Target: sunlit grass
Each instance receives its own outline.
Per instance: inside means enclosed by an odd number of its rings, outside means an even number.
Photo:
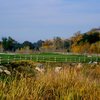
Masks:
[[[100,68],[99,66],[91,67],[89,66],[78,70],[77,68],[71,68],[73,69],[68,68],[64,68],[61,72],[57,73],[54,72],[53,69],[47,69],[47,72],[41,74],[41,73],[36,74],[36,75],[31,77],[23,76],[23,72],[20,76],[21,77],[17,77],[17,73],[16,75],[13,79],[12,77],[9,82],[5,78],[5,81],[0,80],[0,100],[100,100],[100,79],[99,81],[100,75]]]

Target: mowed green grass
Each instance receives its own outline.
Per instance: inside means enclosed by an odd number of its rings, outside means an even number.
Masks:
[[[38,53],[34,54],[0,54],[0,62],[1,64],[6,63],[8,63],[12,61],[21,60],[32,60],[38,62],[84,62],[84,63],[92,61],[96,61],[100,62],[100,56],[96,57],[98,56],[93,56],[89,57],[85,55],[80,55],[66,54],[51,53]]]

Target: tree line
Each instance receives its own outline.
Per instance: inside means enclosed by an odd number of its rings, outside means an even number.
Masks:
[[[10,52],[25,53],[41,52],[53,52],[57,51],[62,52],[66,52],[81,53],[100,53],[100,29],[98,32],[98,29],[94,29],[90,30],[91,31],[85,33],[81,33],[80,31],[74,34],[74,36],[68,39],[63,39],[59,37],[55,37],[55,38],[49,40],[49,39],[44,41],[42,40],[38,40],[38,41],[33,43],[29,41],[25,41],[22,43],[20,43],[12,38],[13,37],[8,36],[10,37],[3,37],[1,42],[0,40],[0,50],[3,52]]]

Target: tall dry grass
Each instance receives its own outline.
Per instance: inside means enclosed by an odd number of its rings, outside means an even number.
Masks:
[[[100,74],[100,68],[98,67],[93,68],[93,69],[88,67],[84,69],[78,70],[75,68],[72,69],[68,68],[63,69],[61,72],[57,73],[56,73],[52,70],[49,69],[46,73],[38,74],[36,76],[32,77],[26,77],[22,75],[19,79],[17,77],[10,81],[9,82],[5,81],[0,81],[0,100],[100,100],[100,81],[97,81]],[[97,72],[99,74],[94,74]],[[93,74],[94,76],[91,75]],[[96,75],[98,76],[95,76]]]

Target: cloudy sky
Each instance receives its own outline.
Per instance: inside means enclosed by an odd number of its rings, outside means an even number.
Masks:
[[[91,29],[92,28],[96,28],[100,27],[100,0],[0,0],[0,39],[3,37],[7,36],[11,36],[12,37],[18,41],[22,42],[26,40],[32,41],[33,42],[38,40],[43,39],[43,40],[59,36],[63,38],[67,38],[71,37],[74,33],[78,31],[85,32]]]

